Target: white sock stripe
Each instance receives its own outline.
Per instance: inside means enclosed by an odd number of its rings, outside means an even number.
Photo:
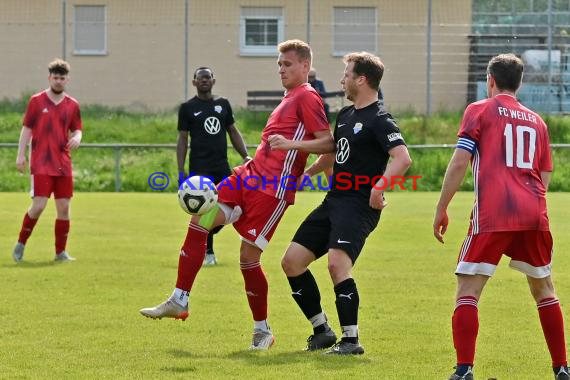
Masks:
[[[240,269],[252,269],[261,266],[259,260],[258,262],[242,263],[240,261]]]
[[[456,309],[461,306],[473,306],[476,308],[478,308],[478,302],[476,299],[468,298],[460,298],[456,300],[456,305],[455,309]]]
[[[190,222],[188,227],[194,230],[204,233],[209,234],[209,231],[206,229],[202,227],[191,222]]]
[[[559,304],[559,300],[557,299],[550,299],[552,300],[542,301],[538,303],[537,304],[537,308],[540,308],[557,304]]]

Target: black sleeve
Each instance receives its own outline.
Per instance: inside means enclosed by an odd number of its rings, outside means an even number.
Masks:
[[[232,107],[227,99],[225,99],[225,101],[227,109],[227,114],[225,122],[226,130],[228,126],[235,123]]]
[[[386,117],[382,117],[378,119],[376,127],[374,128],[376,140],[381,146],[384,151],[387,152],[393,148],[400,145],[406,145],[405,142],[397,125],[393,119]]]
[[[185,104],[181,104],[179,108],[178,117],[178,131],[189,131],[189,123],[187,119],[187,114],[185,108]]]

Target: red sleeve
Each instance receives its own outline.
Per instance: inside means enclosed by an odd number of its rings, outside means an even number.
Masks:
[[[541,154],[539,158],[539,170],[542,172],[553,172],[553,165],[551,151],[549,138],[548,131],[546,126],[543,122],[542,135],[542,143],[543,149],[540,150]]]
[[[71,131],[80,130],[82,130],[82,123],[80,109],[78,105],[76,104],[73,120],[71,124]]]
[[[330,130],[330,128],[326,116],[322,99],[315,91],[305,91],[298,101],[298,110],[300,119],[308,133],[313,134],[316,132],[321,131]]]
[[[480,125],[479,118],[482,106],[474,104],[470,104],[466,109],[463,116],[460,129],[457,135],[459,137],[467,137],[474,141],[478,143],[480,134]]]
[[[37,103],[36,97],[31,97],[28,103],[25,114],[24,113],[23,125],[31,129],[33,129],[34,128],[37,117]]]

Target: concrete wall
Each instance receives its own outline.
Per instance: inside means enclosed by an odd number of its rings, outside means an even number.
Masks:
[[[66,56],[72,67],[69,92],[81,102],[128,106],[134,109],[165,109],[175,107],[184,97],[184,0],[66,0],[67,31]],[[314,50],[314,63],[329,92],[340,89],[339,81],[344,67],[341,57],[333,55],[333,6],[375,7],[377,15],[377,51],[387,68],[382,84],[389,109],[412,108],[421,113],[426,109],[426,26],[427,0],[311,0],[311,44]],[[285,39],[296,38],[307,40],[307,0],[189,0],[189,69],[190,79],[195,68],[204,65],[212,67],[217,79],[215,93],[228,97],[234,106],[245,106],[247,90],[280,90],[281,86],[277,72],[276,56],[245,56],[240,53],[240,6],[283,7]],[[9,74],[0,76],[0,97],[17,97],[24,91],[36,91],[46,87],[47,65],[52,58],[62,55],[62,0],[1,0],[0,5],[0,48],[4,59],[0,60],[0,72]],[[468,56],[468,41],[466,36],[470,29],[471,0],[433,0],[432,79],[432,109],[461,109],[466,103]],[[107,5],[107,54],[98,56],[73,54],[73,15],[74,5]],[[189,82],[189,96],[193,95],[194,89]]]

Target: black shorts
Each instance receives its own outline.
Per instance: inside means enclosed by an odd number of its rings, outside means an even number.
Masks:
[[[376,227],[379,221],[381,212],[370,207],[367,199],[348,197],[332,197],[327,195],[321,205],[311,212],[298,229],[292,241],[303,246],[312,251],[318,259],[326,254],[330,248],[345,250],[354,264],[360,253],[368,236]]]

